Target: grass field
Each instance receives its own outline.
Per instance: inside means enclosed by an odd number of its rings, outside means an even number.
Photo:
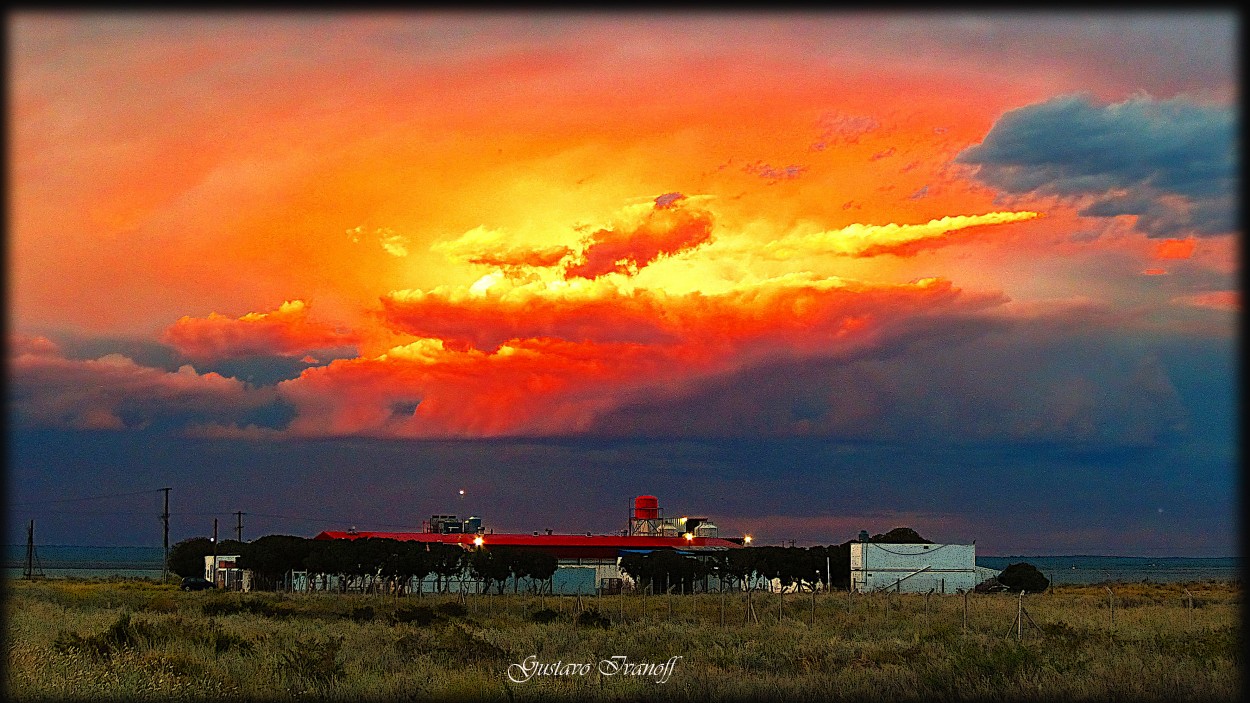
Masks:
[[[745,595],[556,597],[514,595],[393,597],[376,595],[187,593],[151,582],[10,581],[5,587],[5,700],[479,700],[697,701],[730,700],[835,700],[880,701],[959,700],[1239,700],[1242,667],[1239,584],[1116,584],[1114,610],[1103,586],[1067,586],[1020,599],[1008,594],[971,595],[959,596],[817,594],[771,594],[753,594],[754,620],[748,622]],[[575,673],[534,670],[555,663],[585,665]],[[621,662],[657,668],[626,672]],[[1022,605],[1024,628],[1013,628]],[[676,656],[666,677],[658,669]]]

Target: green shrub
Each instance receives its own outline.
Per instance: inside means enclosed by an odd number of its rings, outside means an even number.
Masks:
[[[123,609],[117,620],[103,632],[85,637],[69,631],[60,631],[53,643],[54,650],[63,653],[83,653],[96,658],[110,658],[117,650],[149,646],[164,638],[147,622],[133,622],[129,611]]]
[[[437,617],[434,611],[428,606],[405,606],[397,609],[393,615],[393,621],[397,623],[413,623],[420,626],[429,626]]]
[[[467,609],[463,604],[456,602],[450,602],[441,604],[437,607],[437,611],[441,614],[448,617],[464,617],[467,613]]]
[[[172,594],[168,593],[157,593],[146,604],[145,609],[151,612],[162,613],[172,613],[177,611],[177,605]]]
[[[288,617],[297,613],[292,605],[284,602],[271,600],[263,597],[247,598],[236,596],[222,597],[204,601],[201,607],[203,613],[208,616],[222,616],[239,613],[249,613],[269,617]]]
[[[534,622],[543,623],[549,623],[559,618],[560,614],[552,609],[544,608],[531,613],[530,617]]]
[[[469,661],[473,662],[494,661],[502,661],[506,654],[503,650],[469,631],[462,625],[448,623],[441,626],[435,635],[430,648],[431,652],[440,652],[449,655],[451,660],[457,662]]]
[[[606,629],[611,626],[610,620],[601,614],[595,609],[592,608],[578,613],[574,620],[577,625],[582,626],[600,627]]]
[[[1017,593],[1022,590],[1026,592],[1037,593],[1043,592],[1050,586],[1050,581],[1033,565],[1026,563],[1016,563],[1010,565],[998,575],[997,580],[1011,591]]]
[[[297,687],[311,685],[315,687],[323,687],[343,676],[343,667],[337,658],[343,643],[342,637],[322,638],[314,635],[297,639],[280,652],[278,660],[278,672],[289,684]]]
[[[201,609],[204,615],[211,617],[216,616],[223,616],[243,612],[243,608],[239,599],[235,598],[228,598],[224,599],[218,598],[219,599],[207,600],[201,605]]]

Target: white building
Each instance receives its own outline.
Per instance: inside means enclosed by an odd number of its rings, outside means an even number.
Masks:
[[[213,555],[206,555],[204,559],[205,565],[205,579],[216,585],[219,589],[243,591],[247,592],[251,590],[251,571],[238,568],[237,561],[240,555],[217,555],[215,564]]]
[[[896,544],[853,542],[850,547],[851,588],[858,593],[885,590],[914,593],[955,593],[972,590],[976,585],[998,572],[975,565],[975,546],[971,544]]]

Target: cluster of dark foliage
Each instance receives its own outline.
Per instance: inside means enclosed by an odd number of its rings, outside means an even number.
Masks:
[[[528,590],[548,589],[558,564],[554,556],[530,549],[510,547],[481,547],[468,551],[457,545],[424,543],[383,538],[316,540],[286,535],[268,535],[249,542],[223,541],[216,546],[216,554],[239,554],[239,567],[252,570],[254,590],[278,589],[290,571],[306,571],[311,574],[338,575],[339,588],[345,592],[352,583],[363,587],[366,592],[385,591],[403,593],[412,579],[419,583],[433,573],[436,577],[435,590],[447,590],[452,580],[467,568],[474,578],[502,594],[510,582],[515,593],[525,584]],[[775,546],[746,547],[699,559],[668,549],[624,556],[620,567],[643,588],[655,593],[694,593],[695,583],[712,574],[731,584],[754,578],[777,579],[786,590],[801,591],[819,588],[845,589],[850,586],[850,540],[841,544],[803,548]],[[215,553],[211,539],[200,537],[181,541],[170,549],[169,568],[181,576],[202,575],[204,557]],[[997,578],[1003,589],[1037,592],[1047,589],[1050,582],[1029,564],[1012,564]],[[911,528],[902,527],[869,537],[868,542],[890,544],[931,544]],[[352,616],[366,621],[371,617],[362,611]]]
[[[1010,565],[999,574],[996,578],[998,582],[1012,592],[1018,592],[1023,591],[1031,593],[1037,593],[1044,592],[1050,585],[1050,581],[1033,565],[1026,563],[1015,563]]]
[[[453,579],[465,569],[502,593],[508,581],[518,590],[524,578],[532,589],[547,586],[557,567],[557,559],[551,555],[530,550],[501,547],[481,547],[469,552],[457,545],[419,542],[380,538],[317,540],[287,535],[268,535],[249,542],[222,541],[214,547],[211,538],[199,537],[181,541],[171,547],[168,565],[172,572],[184,577],[204,575],[204,557],[212,555],[238,554],[238,567],[252,571],[252,588],[256,590],[274,590],[281,587],[290,571],[304,571],[316,575],[337,575],[340,590],[347,591],[349,584],[362,586],[366,592],[404,592],[411,578],[419,582],[432,574],[436,577],[435,590],[446,590]]]
[[[785,589],[799,591],[821,588],[846,589],[850,584],[850,547],[852,540],[839,545],[800,547],[765,546],[736,549],[703,559],[686,556],[672,550],[657,550],[647,554],[630,554],[621,559],[621,569],[637,582],[640,588],[650,588],[653,593],[693,593],[695,582],[708,575],[716,575],[732,584],[755,578],[778,579]],[[900,544],[932,544],[912,529],[903,527],[869,537],[868,542]]]

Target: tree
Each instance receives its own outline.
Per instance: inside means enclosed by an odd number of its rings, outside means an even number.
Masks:
[[[414,541],[404,541],[399,544],[397,562],[395,566],[397,574],[405,578],[405,582],[410,579],[416,579],[419,594],[421,593],[423,581],[432,569],[432,561],[426,543]]]
[[[304,568],[305,561],[312,548],[311,540],[302,537],[286,535],[266,535],[241,546],[239,567],[253,571],[253,587],[259,589],[275,589],[281,584],[289,571]]]
[[[340,575],[340,590],[346,593],[347,583],[346,577],[355,561],[356,555],[356,549],[353,545],[354,540],[340,539],[314,540],[309,552],[305,560],[305,566],[310,574],[317,574]]]
[[[1026,591],[1036,593],[1045,591],[1050,586],[1050,581],[1033,565],[1026,563],[1018,563],[1010,565],[996,577],[998,582],[1012,592]]]
[[[900,544],[932,544],[932,542],[921,537],[916,531],[911,528],[905,527],[898,527],[892,529],[886,533],[872,536],[869,541],[875,543]]]
[[[205,573],[205,558],[214,555],[214,548],[212,539],[208,537],[196,537],[183,540],[171,546],[167,565],[168,569],[182,578],[194,576],[203,577]],[[220,540],[217,546],[216,553],[220,555],[240,555],[244,544],[233,540]]]
[[[650,581],[650,564],[645,558],[645,554],[631,553],[621,557],[619,564],[619,569],[633,579],[639,590],[644,590]]]
[[[710,572],[710,567],[696,558],[681,555],[670,549],[658,549],[646,554],[630,554],[623,557],[620,563],[620,569],[636,581],[640,589],[652,585],[653,592],[660,593],[676,590],[693,593],[695,581]]]
[[[195,537],[180,541],[170,547],[167,565],[170,571],[183,578],[196,576],[203,577],[205,573],[205,556],[211,556],[213,552],[213,544],[211,539],[207,537]]]
[[[726,558],[725,572],[743,584],[747,584],[748,580],[758,575],[761,567],[761,554],[758,547],[744,547],[729,551]]]
[[[431,569],[438,577],[440,590],[446,590],[449,579],[462,571],[466,554],[465,550],[461,546],[450,544],[436,543],[430,545],[429,550],[431,561]]]
[[[534,588],[541,588],[541,582],[549,582],[558,568],[558,558],[550,554],[530,549],[517,550],[511,566],[517,589],[521,578],[530,578]]]
[[[492,583],[497,583],[498,593],[502,594],[507,580],[512,573],[516,555],[513,550],[503,547],[496,547],[488,548],[478,547],[468,555],[468,564],[471,574],[476,578],[484,581],[484,590],[488,591]]]

